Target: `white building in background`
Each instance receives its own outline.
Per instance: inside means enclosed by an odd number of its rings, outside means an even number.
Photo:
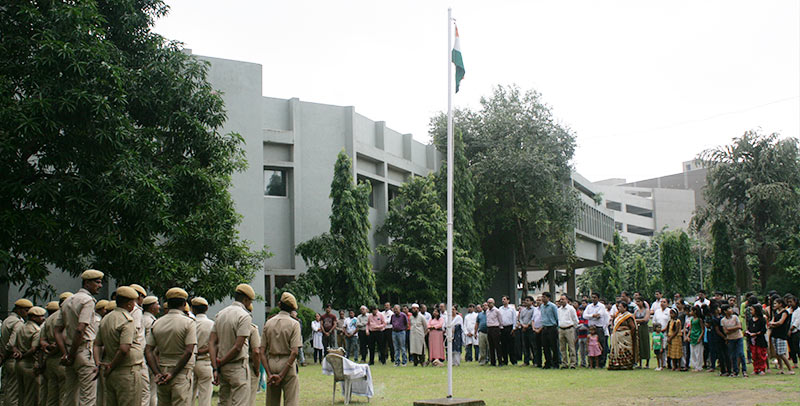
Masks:
[[[695,161],[687,161],[682,164],[683,173],[629,183],[625,179],[615,178],[593,182],[593,186],[601,194],[603,206],[613,212],[616,231],[630,242],[641,240],[648,240],[656,233],[666,230],[688,229],[696,208],[704,205],[703,192],[706,170]]]

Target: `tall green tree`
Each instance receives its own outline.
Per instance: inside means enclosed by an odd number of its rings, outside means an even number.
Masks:
[[[571,185],[571,162],[575,148],[575,137],[570,130],[557,122],[539,94],[534,91],[523,92],[518,86],[497,86],[490,96],[481,98],[481,107],[478,111],[462,110],[456,112],[454,118],[455,127],[463,132],[466,158],[475,183],[476,228],[482,239],[483,252],[490,264],[497,264],[512,256],[515,260],[515,266],[527,286],[527,269],[542,265],[536,253],[546,251],[563,253],[571,259],[573,247],[575,215],[578,201],[577,196]],[[432,133],[436,144],[441,149],[446,143],[446,119],[441,115],[432,120]]]
[[[372,189],[369,183],[354,184],[351,158],[341,150],[335,164],[330,196],[331,200],[330,231],[297,245],[296,251],[303,259],[308,268],[307,272],[301,275],[294,281],[286,285],[283,290],[292,292],[301,300],[305,301],[316,295],[325,303],[330,303],[335,309],[357,308],[363,304],[376,304],[378,299],[375,286],[375,278],[369,256],[371,252],[368,239],[370,225],[368,217],[369,199]]]
[[[733,255],[727,225],[724,221],[718,220],[713,223],[711,230],[711,236],[713,240],[713,263],[711,275],[711,286],[716,290],[730,293],[734,292],[736,283],[735,275],[733,265]]]
[[[650,297],[649,294],[649,289],[647,269],[645,259],[640,255],[638,255],[634,264],[633,281],[632,290],[635,292],[639,292],[646,297]]]
[[[378,252],[387,257],[386,267],[378,276],[381,296],[390,298],[396,302],[410,302],[414,301],[423,303],[440,302],[446,293],[446,214],[438,204],[439,200],[432,176],[415,177],[402,186],[392,203],[390,211],[381,229],[389,238],[389,244],[378,246]]]
[[[800,152],[796,138],[782,138],[776,133],[767,135],[754,131],[749,131],[728,145],[703,152],[699,158],[708,169],[706,190],[707,206],[698,212],[693,220],[696,227],[719,220],[726,222],[730,233],[734,258],[734,267],[741,289],[749,289],[749,269],[746,256],[752,255],[757,258],[757,275],[762,289],[766,288],[769,279],[782,271],[775,266],[781,253],[789,248],[786,244],[800,227]]]
[[[493,268],[485,269],[480,240],[475,223],[475,190],[472,172],[469,168],[469,163],[465,155],[465,149],[461,130],[457,128],[454,132],[454,158],[453,185],[454,197],[453,201],[454,211],[453,217],[454,223],[454,251],[460,251],[460,255],[454,255],[453,283],[454,299],[457,303],[465,304],[482,300],[484,294],[493,276]],[[446,160],[435,176],[435,185],[439,200],[439,204],[446,216],[447,204],[447,165]],[[446,144],[439,150],[446,155]]]
[[[228,296],[237,283],[250,281],[268,253],[240,239],[237,227],[240,221],[229,193],[232,174],[246,167],[240,135],[220,132],[226,117],[222,99],[207,81],[207,65],[186,54],[179,43],[169,42],[151,31],[154,20],[168,12],[162,1],[86,1],[71,2],[55,1],[10,1],[0,6],[0,202],[0,281],[26,286],[26,295],[46,296],[48,271],[54,266],[77,276],[84,268],[98,268],[121,283],[139,282],[159,294],[171,286],[181,286],[214,302]]]
[[[693,266],[693,259],[689,237],[683,230],[678,230],[664,233],[663,239],[661,245],[661,260],[662,278],[665,290],[671,293],[679,293],[684,294],[689,293],[689,281]]]

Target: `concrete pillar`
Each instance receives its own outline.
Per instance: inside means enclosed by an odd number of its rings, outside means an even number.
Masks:
[[[571,266],[566,269],[568,279],[567,280],[567,294],[572,300],[576,300],[576,280],[575,269]]]

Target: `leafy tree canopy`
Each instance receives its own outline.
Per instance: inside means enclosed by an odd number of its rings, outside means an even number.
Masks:
[[[236,284],[251,280],[255,270],[263,266],[264,251],[252,251],[249,243],[240,239],[237,229],[240,217],[236,214],[230,194],[231,174],[246,167],[240,135],[219,133],[226,118],[222,99],[206,80],[207,65],[184,53],[181,47],[150,31],[154,20],[168,12],[162,1],[88,1],[72,2],[6,2],[0,9],[0,210],[0,281],[28,286],[26,294],[43,297],[49,289],[46,282],[50,268],[57,267],[75,275],[92,266],[123,283],[137,282],[159,293],[172,286],[181,286],[212,301],[228,296]]]
[[[535,246],[543,241],[571,252],[577,197],[570,184],[571,163],[575,147],[575,137],[570,130],[556,121],[538,93],[534,91],[523,92],[516,86],[497,86],[491,96],[481,98],[481,108],[476,111],[467,109],[455,111],[453,125],[463,133],[465,154],[475,185],[476,228],[484,243],[484,254],[494,256],[505,255],[509,246],[513,247],[518,268],[524,269],[536,263]],[[435,143],[442,151],[446,145],[446,121],[443,114],[432,119],[431,125]],[[486,253],[486,242],[501,239],[505,242],[499,245],[503,253]]]
[[[766,135],[756,131],[748,131],[742,136],[734,139],[731,144],[703,152],[699,158],[708,169],[706,191],[707,206],[698,212],[693,221],[695,227],[702,228],[706,223],[713,224],[716,220],[725,222],[729,231],[734,258],[734,266],[740,289],[749,289],[749,271],[747,256],[752,255],[757,258],[757,269],[762,291],[773,275],[785,271],[775,266],[779,258],[790,246],[791,237],[800,231],[800,152],[796,138],[781,138],[775,133]]]

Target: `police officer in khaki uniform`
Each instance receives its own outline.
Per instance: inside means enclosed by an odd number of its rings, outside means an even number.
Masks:
[[[251,324],[251,333],[247,341],[250,371],[250,405],[255,406],[258,387],[259,386],[260,370],[261,359],[260,354],[261,341],[260,336],[260,329],[255,324]],[[252,305],[247,309],[252,313]]]
[[[196,353],[196,361],[193,372],[193,395],[192,399],[198,398],[198,406],[211,406],[211,398],[213,390],[212,379],[213,381],[213,370],[210,359],[208,343],[211,331],[214,325],[214,321],[209,319],[206,314],[208,307],[208,302],[202,296],[191,299],[192,311],[195,315],[198,342]]]
[[[160,305],[157,297],[153,296],[146,296],[141,303],[144,311],[143,316],[143,322],[145,333],[145,338],[150,335],[152,327],[160,311]],[[156,378],[153,372],[148,368],[149,372],[150,394],[149,406],[156,406],[157,402],[157,385]]]
[[[95,338],[92,328],[95,313],[94,309],[95,301],[94,297],[102,287],[103,272],[95,270],[87,270],[82,273],[82,288],[74,295],[66,299],[62,305],[60,318],[56,321],[55,330],[55,338],[62,355],[61,364],[65,366],[64,397],[64,406],[93,406],[96,402],[96,371],[94,362],[91,358],[92,342]]]
[[[96,332],[98,329],[103,317],[107,313],[106,308],[108,306],[109,300],[102,299],[97,301],[95,305],[95,316],[94,326],[96,326],[92,329]],[[105,406],[104,397],[105,385],[105,380],[102,374],[99,374],[97,378],[97,397],[96,406]]]
[[[37,406],[39,384],[38,385],[34,371],[35,357],[39,347],[35,341],[38,337],[40,326],[44,319],[46,312],[43,308],[34,305],[27,313],[27,321],[23,324],[17,324],[12,333],[9,342],[13,357],[17,360],[15,365],[17,378],[19,401],[19,405],[24,406]]]
[[[61,317],[60,305],[73,294],[70,292],[65,292],[60,295],[59,303],[54,301],[47,304],[46,310],[49,312],[49,316],[44,322],[40,336],[40,347],[43,351],[45,356],[45,367],[44,374],[47,388],[45,406],[58,406],[64,404],[64,393],[63,386],[65,378],[65,367],[59,363],[62,355],[56,342],[55,333],[55,327],[56,323]]]
[[[2,324],[0,331],[0,364],[2,364],[2,376],[0,386],[3,391],[3,404],[6,406],[17,406],[19,403],[19,396],[16,372],[16,360],[13,356],[9,341],[14,330],[24,324],[26,319],[28,310],[34,306],[28,299],[20,299],[15,302],[13,312],[9,314]]]
[[[144,322],[144,313],[142,305],[144,299],[147,295],[146,290],[140,285],[136,284],[132,284],[128,286],[132,288],[138,293],[133,312],[131,314],[134,318],[134,323],[136,324],[138,340],[142,343],[143,347],[146,340]],[[146,364],[143,364],[142,371],[141,370],[143,383],[142,383],[141,406],[149,406],[151,397],[150,390],[151,385],[149,372]]]
[[[147,337],[147,343],[145,351],[148,364],[155,374],[158,386],[157,394],[159,406],[191,406],[192,394],[191,380],[194,363],[194,350],[197,343],[195,322],[186,316],[181,309],[185,306],[188,295],[186,291],[180,288],[174,287],[165,292],[170,310],[153,324],[151,332]]]
[[[94,348],[95,352],[94,359],[99,373],[105,377],[105,404],[109,406],[141,406],[141,370],[143,363],[143,356],[142,343],[136,341],[137,337],[135,323],[131,313],[138,295],[135,290],[126,286],[116,289],[116,307],[102,319]]]
[[[284,292],[279,303],[280,312],[268,320],[263,328],[262,343],[262,362],[267,372],[267,398],[266,405],[271,406],[279,406],[282,392],[285,406],[299,406],[299,384],[295,364],[299,349],[302,345],[301,325],[290,316],[289,312],[297,309],[297,303],[295,297],[288,292]]]
[[[214,384],[219,384],[219,406],[244,406],[250,403],[248,354],[245,347],[245,343],[251,332],[252,318],[247,308],[255,298],[255,293],[252,287],[246,284],[241,284],[236,287],[234,297],[235,301],[217,314],[209,339],[209,349],[214,375]]]

